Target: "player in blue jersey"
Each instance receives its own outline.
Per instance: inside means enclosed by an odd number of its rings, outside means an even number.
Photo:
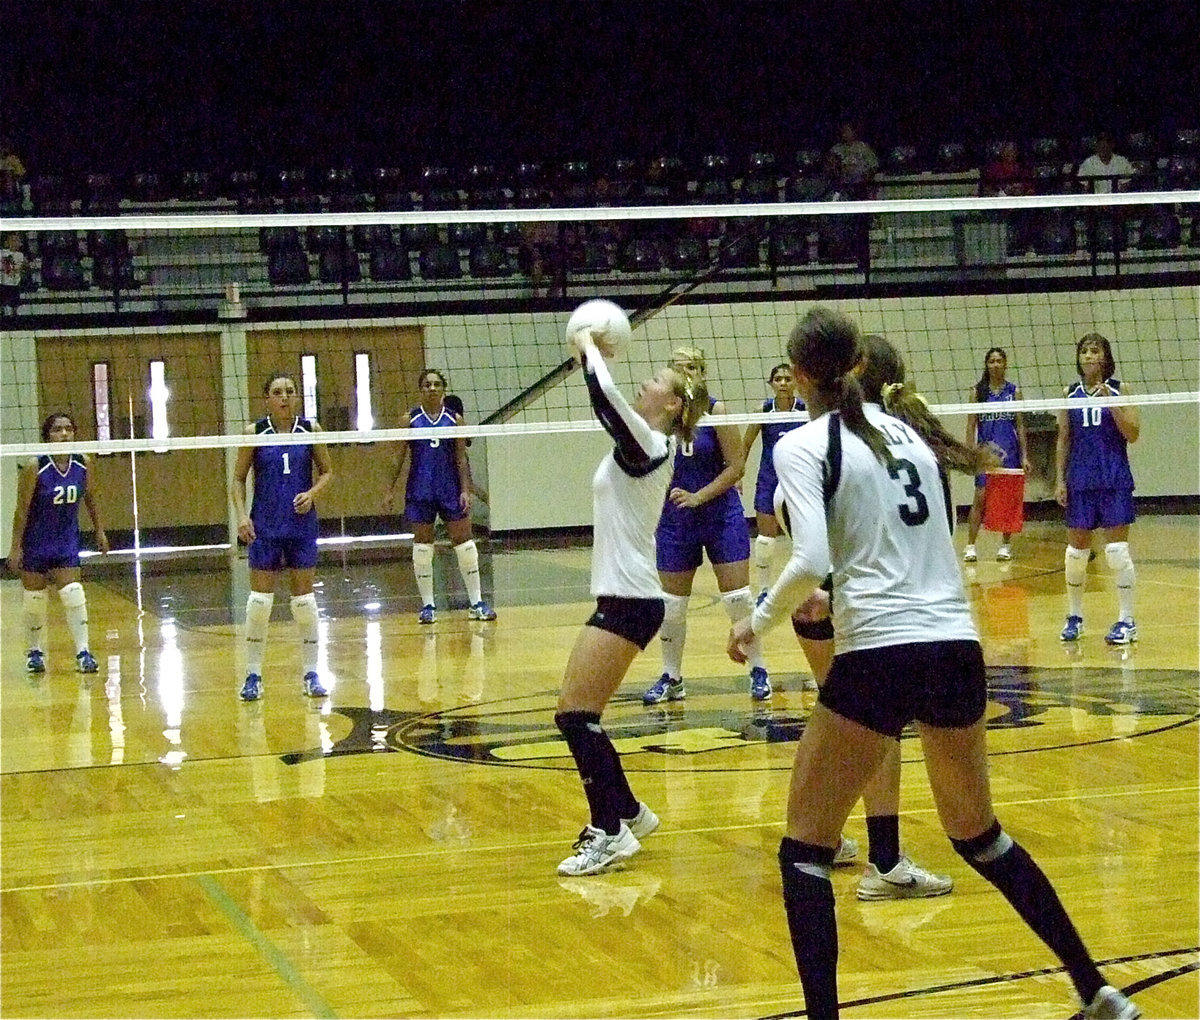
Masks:
[[[392,479],[383,499],[383,508],[389,512],[394,506],[396,485],[409,464],[404,513],[413,530],[413,567],[422,606],[418,614],[418,623],[433,624],[436,618],[433,585],[435,525],[439,517],[444,521],[468,595],[470,619],[488,621],[496,619],[496,613],[482,597],[478,550],[474,541],[470,514],[472,490],[466,439],[458,437],[451,439],[418,439],[403,441]],[[440,371],[425,370],[418,379],[421,403],[409,412],[408,428],[449,428],[464,425],[464,417],[446,406],[447,381]]]
[[[1129,388],[1114,377],[1115,364],[1108,338],[1091,332],[1078,341],[1076,361],[1079,380],[1064,389],[1065,396],[1079,402],[1077,406],[1059,412],[1056,454],[1056,500],[1065,507],[1068,542],[1065,557],[1065,577],[1068,599],[1068,616],[1060,637],[1065,642],[1077,641],[1083,630],[1083,591],[1093,531],[1104,530],[1106,562],[1116,578],[1120,616],[1105,636],[1108,644],[1127,645],[1138,639],[1134,616],[1135,569],[1128,547],[1129,527],[1134,520],[1133,481],[1127,446],[1140,435],[1140,413],[1135,406],[1095,406],[1088,399],[1129,394]]]
[[[686,693],[681,671],[687,623],[686,616],[696,571],[706,553],[717,580],[723,606],[733,622],[749,615],[754,605],[749,585],[749,531],[737,486],[745,469],[740,430],[731,425],[697,427],[693,440],[680,444],[675,456],[672,481],[656,535],[658,571],[665,595],[665,617],[660,633],[663,667],[661,677],[642,694],[646,705],[684,699]],[[675,350],[670,366],[699,382],[706,382],[706,363],[702,350],[686,347]],[[771,696],[771,687],[760,645],[754,645],[749,652],[751,697],[759,701]],[[710,395],[710,414],[724,414],[724,405]]]
[[[1061,961],[1089,1017],[1136,1019],[1141,1013],[1120,990],[1106,984],[1045,874],[996,819],[989,785],[986,740],[987,694],[983,654],[957,563],[950,528],[952,510],[942,469],[947,466],[911,425],[865,400],[855,372],[863,354],[858,330],[845,315],[818,306],[793,328],[788,345],[797,390],[814,419],[781,439],[774,460],[793,531],[792,557],[752,616],[732,625],[727,649],[734,661],[745,661],[747,643],[803,606],[826,575],[833,574],[833,611],[837,648],[828,676],[798,743],[788,796],[786,834],[778,847],[785,913],[808,1016],[825,1020],[839,1016],[837,980],[838,935],[831,870],[842,829],[850,810],[906,726],[915,723],[940,822],[956,852],[1005,897],[1029,927]],[[983,466],[976,448],[974,471]]]
[[[1021,469],[1029,473],[1028,448],[1023,413],[990,409],[967,415],[966,444],[991,444],[1001,456],[1000,468]],[[969,402],[998,404],[1023,399],[1016,383],[1006,379],[1007,355],[1003,348],[993,347],[986,352],[983,373],[968,395]],[[964,562],[975,562],[977,558],[976,539],[984,516],[986,493],[986,474],[976,475],[974,500],[968,516],[968,538],[964,553]],[[1010,534],[1005,532],[996,554],[997,561],[1011,560]]]
[[[317,674],[318,644],[318,609],[314,591],[318,525],[315,499],[334,477],[326,444],[292,443],[243,447],[239,450],[230,491],[238,523],[238,538],[249,545],[250,589],[246,609],[245,642],[247,674],[240,695],[245,702],[261,698],[265,641],[279,573],[287,571],[291,595],[290,608],[301,638],[303,690],[310,698],[328,695]],[[322,430],[317,422],[296,415],[298,389],[292,376],[278,373],[264,383],[267,415],[245,430],[248,435],[316,433]],[[246,495],[247,477],[253,469],[253,503],[247,512]]]
[[[652,810],[634,797],[613,744],[600,723],[600,716],[636,656],[652,639],[665,616],[655,560],[655,532],[670,481],[675,440],[689,438],[709,403],[704,387],[669,367],[641,384],[631,405],[616,387],[591,330],[580,330],[570,337],[583,368],[593,410],[615,445],[602,460],[593,477],[593,540],[591,588],[597,607],[579,635],[569,658],[554,719],[577,765],[590,809],[590,821],[574,845],[575,853],[559,863],[558,874],[573,876],[597,874],[640,850],[639,839],[653,832],[660,822]]]
[[[773,500],[777,482],[773,462],[773,451],[776,443],[783,434],[799,426],[803,422],[792,420],[779,422],[752,423],[747,427],[743,440],[743,461],[747,460],[756,438],[762,435],[762,450],[756,481],[754,502],[757,536],[753,545],[753,558],[757,598],[761,599],[769,587],[771,563],[776,540],[782,534],[774,512]],[[780,363],[772,368],[768,380],[774,394],[773,398],[763,401],[761,411],[766,412],[787,412],[804,410],[803,404],[796,400],[791,375],[791,366],[787,363]]]
[[[109,542],[100,518],[95,494],[96,484],[90,473],[88,456],[68,453],[36,456],[21,464],[8,561],[10,569],[20,574],[23,590],[23,614],[27,637],[27,671],[35,675],[45,672],[45,633],[49,584],[57,588],[76,651],[76,668],[83,673],[97,673],[98,664],[89,647],[86,595],[80,580],[79,554],[80,542],[78,511],[80,501],[87,507],[94,528],[96,548],[102,553],[109,552]],[[45,419],[40,429],[43,441],[67,445],[76,439],[77,426],[71,414],[56,411]]]

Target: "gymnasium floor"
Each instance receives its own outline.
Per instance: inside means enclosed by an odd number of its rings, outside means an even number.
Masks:
[[[641,656],[605,718],[638,793],[664,820],[624,871],[575,880],[554,873],[587,816],[577,777],[551,720],[563,664],[588,611],[588,549],[581,546],[512,549],[484,542],[484,584],[500,615],[494,624],[468,622],[451,551],[438,546],[437,589],[459,591],[433,627],[421,627],[406,550],[353,559],[327,553],[321,565],[322,669],[331,697],[317,703],[301,696],[297,652],[282,590],[268,640],[264,700],[242,705],[240,653],[231,612],[245,605],[246,566],[223,558],[85,567],[97,677],[74,674],[60,606],[51,602],[47,675],[24,674],[19,582],[0,581],[0,931],[0,1012],[11,1017],[517,1017],[764,1017],[801,1014],[802,1002],[783,918],[776,858],[792,751],[815,696],[800,689],[804,663],[785,628],[768,635],[767,655],[777,693],[763,706],[749,701],[745,675],[723,655],[727,624],[710,571],[702,567],[688,620],[687,701],[647,710],[638,695],[660,670],[656,645]],[[1047,871],[1111,982],[1132,990],[1146,1017],[1198,1017],[1198,530],[1194,515],[1140,518],[1130,539],[1138,568],[1139,644],[1124,650],[1103,645],[1116,601],[1102,556],[1091,566],[1084,609],[1089,631],[1077,647],[1058,642],[1063,613],[1062,526],[1035,522],[1017,540],[1012,564],[992,562],[996,536],[981,537],[979,564],[965,569],[990,664],[990,757],[998,815]],[[1062,970],[995,892],[958,860],[939,831],[915,740],[904,740],[901,838],[919,863],[955,878],[954,894],[924,901],[860,903],[853,896],[859,866],[837,869],[843,1017],[1073,1017],[1078,1007]],[[866,845],[860,808],[846,830]]]

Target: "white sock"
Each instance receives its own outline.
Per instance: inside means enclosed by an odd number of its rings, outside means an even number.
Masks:
[[[454,547],[460,571],[467,590],[470,606],[482,601],[481,587],[479,573],[479,559],[476,545],[472,538]]]
[[[274,600],[274,593],[250,591],[247,601],[245,629],[244,635],[246,655],[246,672],[261,675],[265,646],[265,640]]]
[[[302,676],[317,670],[319,630],[318,623],[318,608],[314,593],[310,592],[303,595],[291,597],[290,605],[293,618],[296,623],[301,641]]]
[[[65,611],[67,625],[75,645],[76,654],[89,649],[88,623],[85,592],[81,583],[73,582],[62,587],[59,591],[59,596]]]
[[[754,608],[749,586],[731,591],[722,593],[722,603],[731,623],[735,623],[751,615]],[[751,668],[765,668],[765,662],[762,651],[761,639],[756,637],[745,646],[748,662]]]
[[[23,610],[24,622],[27,634],[27,650],[44,650],[43,642],[47,618],[47,593],[45,589],[33,591],[27,590],[23,591]]]
[[[1077,549],[1068,545],[1066,549],[1064,568],[1065,579],[1068,599],[1069,615],[1082,617],[1082,609],[1083,591],[1086,575],[1089,553],[1089,549]]]
[[[755,538],[753,553],[753,558],[757,591],[762,592],[768,590],[770,586],[770,576],[774,546],[776,541],[774,537],[760,535]]]
[[[433,569],[434,547],[432,543],[420,543],[414,542],[412,555],[415,578],[421,600],[422,606],[434,604],[433,581]]]
[[[1105,548],[1106,560],[1110,569],[1114,572],[1118,594],[1120,619],[1131,622],[1134,618],[1134,593],[1136,573],[1127,542],[1107,543]]]
[[[663,671],[676,681],[682,679],[682,661],[687,629],[687,613],[690,596],[677,596],[670,594],[664,594],[665,610],[664,619],[660,632],[660,641],[662,653]]]

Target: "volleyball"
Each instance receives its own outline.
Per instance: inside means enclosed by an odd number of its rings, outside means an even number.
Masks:
[[[605,299],[594,299],[585,302],[574,310],[568,321],[566,332],[569,344],[579,330],[590,329],[600,352],[607,358],[615,357],[631,337],[631,324],[625,312],[613,302]]]

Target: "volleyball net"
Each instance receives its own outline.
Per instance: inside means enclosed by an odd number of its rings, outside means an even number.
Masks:
[[[8,490],[13,459],[45,450],[37,428],[51,411],[68,410],[79,424],[78,450],[94,453],[111,528],[218,536],[229,531],[226,480],[233,448],[257,442],[242,433],[263,411],[261,385],[273,372],[293,375],[301,392],[301,414],[321,421],[337,479],[319,509],[348,536],[391,532],[377,507],[402,440],[425,434],[398,428],[418,399],[417,378],[424,368],[439,368],[464,406],[473,473],[488,498],[493,530],[585,525],[590,522],[590,472],[604,448],[579,374],[571,372],[563,332],[571,308],[589,297],[609,297],[632,313],[635,337],[612,370],[627,392],[682,347],[699,348],[729,424],[761,421],[770,367],[784,360],[787,334],[816,302],[843,309],[868,333],[883,333],[904,353],[913,381],[942,416],[965,416],[988,349],[1002,347],[1032,424],[1045,433],[1075,372],[1075,344],[1087,332],[1110,338],[1120,377],[1146,411],[1148,438],[1163,445],[1151,465],[1150,494],[1196,494],[1196,408],[1200,395],[1200,193],[1134,194],[663,206],[244,214],[229,210],[177,214],[133,208],[114,216],[12,219],[0,225],[29,255],[17,316],[2,319],[0,449]]]

